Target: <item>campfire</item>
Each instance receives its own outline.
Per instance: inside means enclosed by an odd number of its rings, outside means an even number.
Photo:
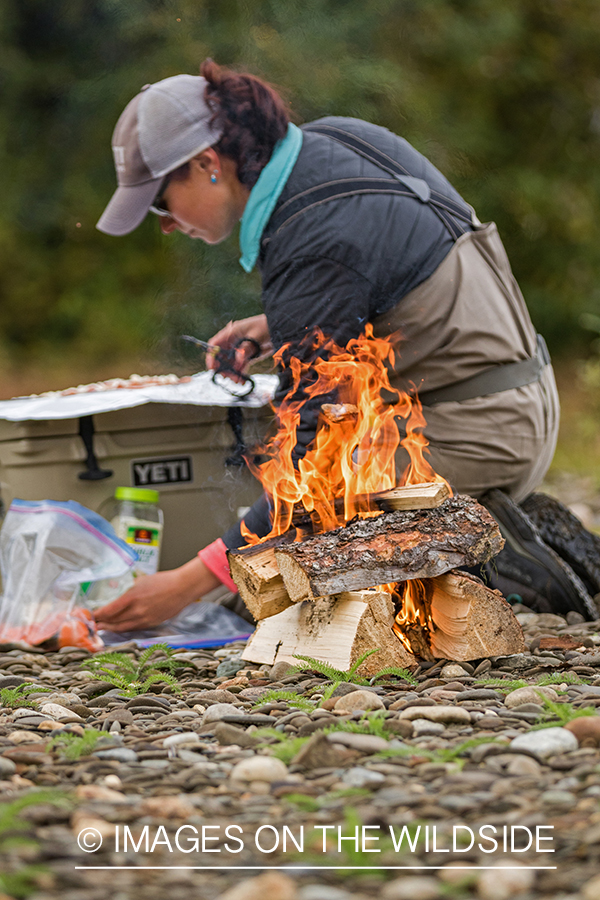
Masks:
[[[318,358],[310,364],[291,358],[292,385],[278,412],[278,433],[263,447],[260,461],[248,463],[272,500],[272,531],[262,539],[245,530],[247,546],[229,553],[231,574],[258,626],[243,655],[246,660],[270,664],[298,653],[328,660],[339,668],[351,665],[366,649],[380,649],[362,665],[364,675],[388,665],[415,665],[416,657],[462,660],[523,651],[522,631],[503,597],[456,566],[474,566],[493,558],[504,545],[497,524],[488,512],[469,496],[453,496],[450,485],[434,471],[426,458],[425,419],[417,397],[393,389],[388,378],[394,363],[394,338],[375,339],[369,326],[365,336],[351,342],[345,351],[318,333],[311,348]],[[325,396],[333,402],[321,403],[316,437],[301,460],[293,460],[301,414]],[[411,460],[402,473],[396,472],[396,451],[401,444]],[[405,438],[401,436],[396,419],[403,419]]]

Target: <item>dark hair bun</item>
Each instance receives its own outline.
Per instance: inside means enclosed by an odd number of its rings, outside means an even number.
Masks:
[[[218,151],[234,160],[237,165],[237,174],[241,183],[250,188],[255,184],[261,171],[269,160],[277,142],[286,135],[289,119],[288,109],[282,98],[269,84],[250,74],[241,74],[220,66],[210,59],[206,59],[201,66],[201,74],[208,82],[205,94],[206,101],[213,112],[212,120],[223,129],[222,137],[215,146]]]

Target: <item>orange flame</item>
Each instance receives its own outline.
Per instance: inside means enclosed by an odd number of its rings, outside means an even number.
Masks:
[[[405,626],[419,625],[431,632],[433,628],[433,620],[426,614],[425,597],[425,584],[419,579],[413,579],[401,584],[394,585],[395,591],[401,599],[401,607],[395,618],[392,630],[410,652],[411,646],[404,633]]]
[[[282,534],[291,527],[295,508],[299,506],[310,515],[315,533],[330,530],[358,515],[365,516],[378,513],[369,496],[402,485],[445,480],[435,473],[423,456],[428,443],[420,430],[426,425],[418,399],[391,387],[388,373],[393,367],[397,335],[386,338],[375,338],[369,324],[363,337],[351,341],[344,350],[317,330],[311,337],[311,358],[308,363],[293,355],[288,362],[292,384],[277,413],[279,427],[275,436],[262,449],[266,460],[258,464],[248,458],[248,464],[272,500],[272,531],[262,540]],[[321,415],[315,437],[303,458],[294,465],[293,455],[303,406],[314,398],[330,397],[333,392],[340,415],[331,418]],[[399,480],[396,475],[395,454],[400,443],[408,451],[411,462]],[[406,437],[401,440],[396,421],[398,417],[406,420]],[[242,534],[249,544],[260,541],[242,524]],[[290,348],[286,344],[274,358],[280,363]],[[392,399],[384,400],[382,392]]]

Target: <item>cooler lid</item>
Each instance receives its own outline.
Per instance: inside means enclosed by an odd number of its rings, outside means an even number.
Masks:
[[[245,397],[236,396],[219,384],[213,383],[211,372],[202,372],[185,379],[178,379],[177,383],[152,383],[151,379],[144,379],[123,381],[120,387],[109,387],[116,382],[108,382],[44,394],[16,398],[0,402],[0,419],[14,422],[71,419],[145,405],[149,403],[197,405],[196,406],[261,408],[269,404],[273,397],[278,383],[278,376],[261,374],[254,376],[255,390]],[[232,391],[237,389],[235,383],[230,382]]]

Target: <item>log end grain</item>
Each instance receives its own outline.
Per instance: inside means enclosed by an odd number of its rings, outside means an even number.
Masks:
[[[434,657],[464,661],[492,656],[501,656],[524,652],[525,644],[522,630],[510,605],[499,592],[490,589],[477,579],[464,573],[450,572],[432,580],[431,603],[432,617],[436,626],[430,640]]]
[[[289,606],[291,602],[276,564],[273,548],[267,548],[258,552],[245,554],[238,551],[229,551],[228,558],[231,575],[247,608],[256,620],[277,614]]]

